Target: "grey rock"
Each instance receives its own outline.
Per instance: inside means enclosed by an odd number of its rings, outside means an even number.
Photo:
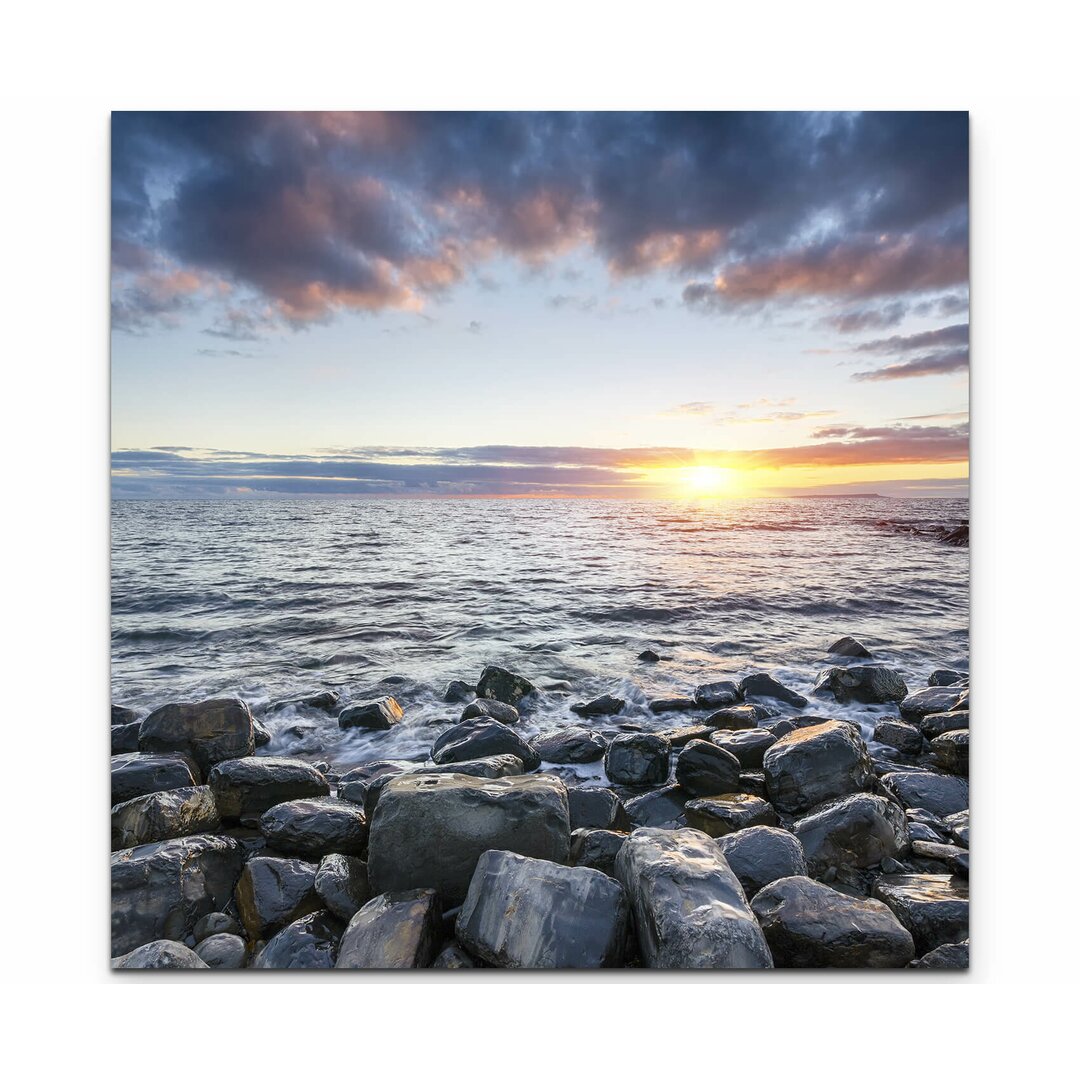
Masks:
[[[266,937],[299,918],[320,909],[323,905],[315,890],[316,864],[299,860],[260,856],[250,859],[244,867],[235,890],[236,908],[247,935],[253,941]]]
[[[194,763],[185,755],[170,753],[163,754],[127,753],[113,756],[111,760],[111,797],[113,805],[155,792],[200,785],[201,775]]]
[[[271,847],[283,853],[318,859],[329,854],[359,855],[365,851],[368,829],[364,811],[353,803],[336,797],[323,797],[311,799],[300,799],[278,804],[263,814],[258,826]]]
[[[605,772],[610,782],[628,786],[641,786],[665,784],[669,776],[671,751],[670,743],[661,736],[643,733],[617,735],[608,746],[604,759]]]
[[[710,737],[710,742],[736,757],[742,769],[761,769],[765,752],[777,742],[777,737],[766,729],[756,729],[741,731],[716,731]]]
[[[956,710],[947,712],[926,714],[919,721],[919,726],[924,737],[931,741],[935,738],[949,731],[958,730],[965,730],[969,728],[970,719],[969,712],[964,710]]]
[[[314,888],[320,900],[330,912],[345,923],[372,898],[366,863],[355,857],[339,854],[329,854],[322,859],[314,878]]]
[[[256,956],[251,966],[255,969],[266,970],[325,970],[334,968],[338,955],[338,944],[342,936],[343,924],[327,911],[318,911],[306,915],[290,923],[271,938]]]
[[[697,687],[694,693],[694,701],[698,708],[720,709],[735,705],[740,701],[742,696],[739,688],[733,681],[718,681]]]
[[[886,719],[881,721],[876,725],[872,737],[873,741],[890,747],[905,755],[914,756],[919,754],[922,750],[923,738],[918,728],[910,724],[897,720]]]
[[[708,725],[701,724],[699,725],[688,725],[654,732],[667,740],[673,748],[682,747],[692,741],[701,739],[708,740],[714,732],[714,728]]]
[[[891,772],[882,777],[883,787],[898,800],[904,808],[923,808],[942,818],[968,808],[968,784],[963,778],[949,775],[944,775],[923,770],[913,770],[901,772]]]
[[[740,773],[739,791],[746,794],[753,795],[767,801],[767,790],[763,771],[757,770],[746,770]]]
[[[253,729],[253,742],[256,749],[269,744],[272,740],[272,735],[268,728],[257,718],[253,717],[252,723]]]
[[[138,720],[129,723],[112,726],[110,738],[111,746],[111,754],[115,755],[134,752],[138,752],[138,741],[141,724]]]
[[[640,662],[655,663],[661,661],[661,656],[653,650],[649,649],[645,649],[636,657]]]
[[[771,826],[778,824],[774,808],[768,802],[758,797],[740,792],[694,799],[686,803],[684,810],[687,823],[691,828],[700,830],[711,837],[721,837],[738,830],[760,825]]]
[[[589,763],[600,760],[603,756],[608,744],[606,739],[598,733],[583,727],[568,727],[537,736],[530,744],[533,750],[542,761],[558,764]]]
[[[513,729],[491,718],[475,718],[455,725],[438,737],[432,747],[431,756],[436,764],[454,763],[499,755],[511,754],[519,758],[527,771],[535,770],[540,764],[539,756]]]
[[[769,798],[778,811],[786,813],[800,813],[830,799],[865,789],[870,785],[873,772],[866,747],[855,728],[842,722],[829,721],[797,730],[783,737],[764,754],[763,765]]]
[[[442,700],[447,703],[463,703],[467,702],[474,696],[476,691],[475,687],[460,680],[451,680],[444,689],[442,696]]]
[[[753,696],[775,699],[796,708],[803,708],[808,704],[807,699],[801,695],[785,686],[766,673],[758,672],[746,676],[739,682],[739,688],[743,697]]]
[[[943,687],[952,686],[966,681],[966,676],[956,671],[949,669],[937,669],[933,671],[928,679],[928,686],[933,687]]]
[[[873,886],[872,895],[889,906],[913,936],[917,955],[921,956],[943,944],[957,943],[968,939],[968,918],[969,906],[967,881],[956,876],[931,874],[898,874],[879,877]]]
[[[329,795],[330,788],[326,778],[309,763],[299,759],[267,756],[251,757],[234,759],[215,765],[206,780],[214,793],[221,816],[227,821],[258,816],[277,804],[296,799]]]
[[[794,832],[802,844],[808,865],[815,876],[820,876],[830,868],[849,866],[863,868],[878,865],[883,859],[901,857],[907,852],[909,844],[908,826],[903,810],[890,800],[864,792],[844,797],[820,807],[795,823]]]
[[[489,717],[501,723],[512,726],[520,721],[520,715],[517,709],[513,706],[494,699],[478,698],[467,704],[462,713],[460,719],[462,721],[483,717]]]
[[[629,828],[630,821],[623,803],[614,792],[606,788],[590,788],[575,787],[567,789],[570,829],[574,830],[582,828],[619,829]]]
[[[332,714],[340,705],[340,695],[332,690],[322,690],[305,696],[274,702],[268,707],[267,711],[272,713],[291,708],[304,707]]]
[[[429,967],[436,955],[441,933],[441,907],[438,896],[432,889],[419,889],[400,892],[391,892],[376,896],[354,915],[341,939],[336,966],[340,969],[408,969]]]
[[[203,772],[220,761],[250,755],[254,749],[253,719],[247,704],[237,698],[220,698],[191,703],[171,703],[156,710],[144,719],[140,728],[139,749],[144,752],[179,752],[191,756]]]
[[[953,839],[966,848],[970,846],[970,826],[969,821],[970,817],[968,808],[944,817],[943,824]]]
[[[216,933],[205,938],[195,946],[194,952],[210,969],[233,970],[244,968],[247,956],[246,944],[242,938],[232,933]]]
[[[451,970],[472,969],[477,967],[476,961],[457,943],[452,941],[443,948],[430,966],[434,969],[444,969]]]
[[[523,762],[518,756],[511,754],[503,754],[459,762],[450,762],[439,765],[432,764],[413,767],[407,771],[409,775],[440,775],[450,773],[488,779],[521,775],[524,769]],[[382,791],[394,775],[380,775],[366,786],[363,804],[365,815],[370,823]]]
[[[198,943],[213,935],[241,935],[240,925],[227,913],[218,911],[209,913],[201,918],[195,925],[193,932],[194,939]]]
[[[907,686],[900,674],[882,664],[868,664],[851,666],[832,666],[821,670],[811,692],[816,697],[831,696],[839,703],[857,702],[864,704],[880,704],[898,702],[908,694]]]
[[[742,887],[714,841],[702,833],[690,829],[673,831],[644,828],[635,830],[621,848],[615,864],[616,876],[626,891],[634,914],[639,948],[645,966],[664,969],[769,968],[773,963],[763,935],[746,902]]]
[[[112,727],[130,724],[137,721],[137,712],[130,708],[112,704],[110,722]]]
[[[774,710],[756,703],[746,703],[720,709],[708,716],[705,722],[711,728],[719,728],[727,730],[755,730],[760,722],[772,718],[775,714]]]
[[[900,714],[906,719],[917,721],[930,714],[948,712],[957,708],[965,691],[957,687],[928,687],[906,695],[899,703]]]
[[[570,865],[589,867],[614,877],[615,858],[627,837],[625,832],[603,829],[581,828],[572,832],[569,859]]]
[[[745,828],[716,839],[716,844],[731,869],[737,876],[748,898],[752,898],[762,887],[782,878],[807,875],[807,867],[801,843],[794,835],[784,829],[765,825]]]
[[[904,967],[913,959],[915,954],[912,936],[885,904],[874,900],[856,898],[804,876],[793,876],[776,881],[764,887],[753,899],[751,906],[762,928],[777,967],[874,968]]]
[[[144,969],[170,969],[174,970],[205,969],[209,966],[193,951],[181,943],[171,940],[157,940],[145,944],[113,959],[111,963],[112,968],[121,970]]]
[[[499,700],[516,707],[523,698],[536,692],[536,688],[528,679],[497,666],[490,665],[485,667],[477,684],[477,697]]]
[[[570,706],[571,711],[579,715],[589,717],[614,715],[622,711],[625,705],[625,700],[606,694],[586,702],[578,702]]]
[[[358,728],[381,731],[388,730],[399,723],[403,717],[403,710],[395,698],[387,696],[379,699],[351,706],[341,711],[338,716],[338,724],[341,729]]]
[[[854,658],[869,659],[873,656],[870,651],[855,638],[848,636],[844,636],[832,643],[826,651],[830,654]]]
[[[967,777],[969,769],[969,729],[957,729],[942,734],[934,738],[930,744],[931,753],[938,764],[949,773]]]
[[[738,791],[741,766],[738,758],[728,751],[710,742],[697,740],[689,743],[680,753],[676,764],[675,775],[677,783],[691,796],[701,796],[716,795]]]
[[[666,697],[653,699],[648,702],[648,708],[655,714],[670,712],[689,711],[699,708],[693,698],[685,697]]]
[[[190,786],[148,794],[113,806],[111,817],[111,837],[113,850],[132,847],[217,830],[220,820],[213,793],[208,786]]]
[[[632,825],[671,829],[679,828],[687,824],[684,810],[689,794],[678,785],[669,785],[628,800],[625,805],[626,813]]]
[[[969,943],[966,939],[964,942],[950,943],[939,946],[912,962],[909,966],[915,968],[940,970],[945,969],[967,969],[969,965]]]
[[[969,876],[970,863],[968,850],[949,844],[919,840],[911,842],[912,861],[918,864],[925,862],[931,871],[940,870],[951,874],[955,873],[965,877]],[[918,865],[918,869],[922,870],[924,866]]]

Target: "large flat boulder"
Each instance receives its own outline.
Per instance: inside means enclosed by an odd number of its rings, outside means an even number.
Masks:
[[[773,826],[777,824],[777,817],[773,805],[761,798],[742,791],[722,795],[697,798],[686,802],[684,809],[687,824],[714,838],[722,837],[742,829],[758,826]]]
[[[219,812],[224,819],[239,819],[259,816],[276,804],[296,799],[329,795],[330,787],[325,777],[309,763],[299,759],[267,756],[251,756],[224,761],[214,766],[206,780],[214,792]]]
[[[763,764],[769,801],[782,813],[801,813],[827,800],[868,788],[874,773],[867,748],[853,725],[834,721],[826,721],[788,733],[764,753]]]
[[[950,712],[966,702],[967,688],[958,686],[928,687],[914,692],[904,697],[899,704],[900,713],[904,718],[918,722],[927,715]]]
[[[159,939],[183,940],[193,933],[196,923],[205,915],[222,909],[228,904],[242,869],[244,849],[239,841],[230,837],[211,835],[198,835],[120,850],[113,854],[111,863],[112,919],[112,949],[114,956]]]
[[[213,791],[207,786],[188,786],[145,795],[114,806],[111,817],[112,849],[117,850],[216,830],[221,824]]]
[[[908,850],[909,842],[907,819],[902,808],[893,801],[864,792],[842,798],[824,805],[795,823],[794,832],[802,844],[808,864],[814,873],[820,874],[831,868],[850,866],[862,868],[876,865],[886,858],[900,858]]]
[[[618,967],[622,964],[629,919],[628,903],[622,886],[599,870],[565,866],[504,851],[487,851],[480,857],[456,925],[457,938],[474,954],[496,967],[556,969]]]
[[[115,805],[154,792],[198,785],[201,781],[201,775],[195,763],[185,755],[173,753],[154,754],[134,752],[114,755],[111,760],[111,804]]]
[[[340,941],[336,967],[342,969],[408,969],[429,967],[435,957],[441,937],[441,907],[438,896],[431,888],[381,894],[370,901],[354,915]]]
[[[185,702],[168,704],[154,711],[142,721],[139,738],[139,749],[145,752],[175,751],[189,754],[205,773],[217,762],[252,754],[255,747],[253,719],[248,706],[239,698],[220,698],[191,703]]]
[[[772,959],[760,927],[748,907],[743,889],[714,840],[691,828],[673,831],[644,828],[635,830],[624,843],[615,861],[616,876],[626,891],[633,910],[642,960],[647,967],[675,969],[699,968],[772,968]]]
[[[569,814],[566,788],[558,778],[540,775],[516,776],[488,779],[452,774],[394,777],[383,789],[372,819],[369,837],[368,872],[372,890],[375,894],[422,888],[434,888],[447,904],[463,901],[477,863],[484,851],[497,849],[565,864],[569,848]]]

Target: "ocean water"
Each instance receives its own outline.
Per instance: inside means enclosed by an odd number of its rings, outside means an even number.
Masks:
[[[584,722],[569,710],[571,703],[609,692],[628,701],[622,716],[591,722],[607,731],[621,724],[657,730],[694,722],[694,713],[650,714],[647,699],[689,693],[695,685],[763,669],[805,694],[828,659],[824,648],[839,635],[853,634],[917,688],[935,667],[968,668],[968,549],[894,531],[881,522],[955,525],[968,518],[967,500],[809,499],[672,501],[480,500],[114,502],[112,522],[112,700],[145,711],[170,701],[236,694],[259,714],[272,702],[332,687],[347,704],[390,693],[405,707],[405,721],[389,733],[341,732],[332,716],[293,706],[265,717],[274,739],[264,752],[310,756],[343,768],[373,758],[422,758],[439,731],[459,717],[462,706],[441,702],[442,689],[451,678],[474,683],[486,663],[506,666],[549,688],[523,711],[523,734]],[[868,736],[876,718],[896,707],[835,706],[831,701],[811,704],[806,713],[855,716]],[[650,666],[635,659],[648,646],[671,659]]]

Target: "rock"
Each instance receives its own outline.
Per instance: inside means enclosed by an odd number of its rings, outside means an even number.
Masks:
[[[130,723],[112,726],[110,739],[112,755],[131,753],[138,751],[138,741],[141,724],[138,720]]]
[[[198,833],[215,831],[221,825],[213,793],[208,786],[189,786],[149,794],[118,804],[112,808],[111,827],[113,850],[173,839]]]
[[[489,779],[522,774],[523,764],[520,758],[511,753],[461,762],[452,762],[440,765],[424,765],[408,770],[409,775],[438,775],[451,773]],[[363,804],[365,815],[370,823],[382,791],[394,775],[384,775],[375,779],[367,786]]]
[[[686,820],[684,810],[689,794],[677,785],[669,785],[628,800],[625,806],[626,814],[633,825],[659,828],[674,829],[685,826]]]
[[[608,746],[604,759],[605,773],[611,782],[628,786],[646,786],[666,783],[670,770],[671,747],[669,742],[661,736],[643,733],[617,735]]]
[[[622,802],[614,792],[606,788],[590,788],[575,787],[567,789],[570,829],[574,830],[582,828],[615,829],[629,828],[630,821]]]
[[[913,756],[917,755],[922,751],[923,738],[919,729],[902,721],[885,719],[879,722],[875,728],[872,737],[873,741],[893,748],[903,754]]]
[[[494,699],[516,707],[523,698],[537,691],[536,687],[527,679],[500,667],[488,665],[484,668],[477,686],[477,697]]]
[[[198,835],[125,849],[112,854],[111,867],[113,953],[125,952],[158,939],[185,940],[203,916],[227,906],[242,868],[243,847],[237,840],[224,836]]]
[[[136,711],[130,708],[112,704],[110,723],[112,727],[121,726],[125,726],[137,721],[137,715]]]
[[[684,810],[688,825],[705,833],[711,837],[720,837],[744,828],[761,825],[772,826],[777,824],[776,812],[769,803],[755,796],[740,792],[700,798],[686,802]]]
[[[324,776],[309,763],[299,759],[266,756],[233,759],[219,764],[211,770],[207,781],[215,796],[220,814],[225,819],[232,820],[257,817],[277,804],[297,799],[329,795],[330,787]]]
[[[943,687],[952,686],[966,680],[966,676],[950,669],[937,669],[933,671],[928,679],[928,686],[933,687]]]
[[[380,777],[397,775],[414,770],[418,765],[414,762],[403,760],[379,760],[363,763],[351,769],[340,777],[339,784],[354,782],[369,782]]]
[[[880,704],[898,702],[907,695],[907,687],[902,677],[895,671],[881,664],[868,664],[845,667],[841,666],[827,667],[820,672],[811,693],[818,697],[830,695],[840,704],[855,702],[865,704]]]
[[[219,911],[209,913],[201,918],[194,926],[193,935],[194,939],[198,943],[213,935],[241,935],[240,925],[228,914]]]
[[[457,942],[452,942],[446,945],[431,964],[432,969],[446,969],[450,970],[471,969],[478,966],[470,955]]]
[[[855,898],[805,876],[791,876],[766,885],[753,899],[751,907],[761,926],[777,967],[874,968],[904,967],[915,955],[912,936],[885,904],[874,900]]]
[[[581,828],[572,832],[569,859],[570,865],[589,867],[614,877],[615,858],[627,837],[625,832],[603,829]]]
[[[690,796],[707,796],[739,791],[740,762],[733,754],[709,742],[697,740],[689,743],[680,753],[676,764],[675,775],[676,781]]]
[[[207,967],[214,969],[231,970],[244,968],[246,960],[246,944],[242,938],[232,933],[217,933],[205,938],[196,945],[194,951]]]
[[[969,695],[969,689],[965,686],[957,700],[953,708],[958,711],[961,710],[968,711],[970,706]]]
[[[740,772],[739,791],[743,793],[753,795],[762,799],[767,799],[767,791],[763,772],[751,770]]]
[[[625,705],[624,699],[605,694],[588,702],[578,702],[570,706],[571,711],[579,715],[589,717],[614,715],[622,711]]]
[[[775,827],[762,825],[750,827],[716,838],[716,844],[731,869],[738,878],[748,898],[752,898],[762,887],[781,878],[807,875],[807,868],[801,843],[789,831]]]
[[[656,698],[648,701],[648,707],[655,715],[666,712],[689,711],[698,707],[692,698],[682,697]]]
[[[555,777],[539,775],[484,779],[455,774],[397,777],[384,787],[370,824],[368,871],[372,889],[375,894],[419,888],[434,888],[448,905],[463,900],[478,859],[485,850],[505,850],[557,862],[566,862],[569,846],[569,818],[565,785]]]
[[[929,860],[940,865],[931,868],[951,874],[958,874],[964,877],[969,876],[969,851],[951,844],[918,840],[911,843],[912,860]]]
[[[513,725],[519,722],[520,714],[515,707],[494,699],[479,698],[466,705],[460,717],[461,721],[483,717],[488,717],[507,725]]]
[[[481,855],[456,922],[456,937],[475,955],[495,966],[505,968],[550,969],[619,967],[622,963],[629,921],[628,903],[622,885],[604,873],[584,867],[570,867],[494,849]]]
[[[709,739],[713,744],[735,756],[743,769],[758,769],[762,768],[764,753],[777,742],[777,737],[764,729],[741,731],[719,731],[712,734]]]
[[[771,718],[775,714],[773,710],[756,703],[746,703],[721,709],[711,714],[706,719],[706,724],[711,728],[720,728],[728,730],[755,730],[761,721]]]
[[[395,698],[389,696],[372,701],[351,706],[341,711],[338,716],[338,725],[342,729],[362,728],[368,730],[388,730],[400,722],[404,715],[401,707]]]
[[[968,784],[963,778],[921,770],[912,770],[901,772],[891,772],[882,777],[882,785],[906,808],[923,808],[942,818],[968,808]]]
[[[735,705],[741,700],[741,693],[738,686],[734,682],[728,681],[719,681],[697,687],[694,693],[694,700],[697,708],[720,709]]]
[[[858,793],[827,803],[795,823],[794,831],[802,845],[810,872],[819,877],[829,869],[850,866],[861,868],[875,866],[886,858],[902,857],[908,851],[909,841],[908,826],[903,810],[893,801],[867,793]]]
[[[184,945],[172,940],[156,940],[143,945],[111,960],[111,968],[124,970],[137,969],[205,969],[209,967],[194,951]]]
[[[952,838],[966,848],[970,846],[969,810],[965,809],[944,818],[943,823]]]
[[[344,923],[348,922],[356,912],[370,900],[372,895],[368,879],[367,866],[362,860],[348,855],[330,854],[321,860],[314,878],[314,888],[319,898],[328,910]]]
[[[615,861],[616,877],[624,887],[634,913],[638,944],[644,964],[651,968],[696,969],[770,968],[773,963],[763,935],[746,902],[742,888],[714,840],[695,830],[670,831],[644,828],[635,830],[624,843]]]
[[[340,969],[408,969],[429,967],[437,950],[441,929],[441,905],[435,892],[429,888],[401,892],[391,892],[376,896],[354,915],[341,939],[336,967]]]
[[[462,722],[449,729],[437,738],[432,748],[431,755],[435,764],[442,764],[466,761],[498,755],[511,754],[519,758],[527,771],[535,770],[540,765],[540,758],[520,736],[508,726],[490,718],[477,718]]]
[[[204,773],[213,765],[223,760],[250,755],[254,749],[253,718],[247,705],[239,698],[221,698],[192,703],[172,703],[157,709],[144,719],[140,728],[139,749],[144,752],[179,752],[191,756]]]
[[[943,944],[960,942],[968,939],[968,887],[966,881],[958,877],[941,874],[898,874],[879,877],[873,887],[872,896],[886,903],[913,936],[917,955],[921,956]]]
[[[637,657],[638,660],[642,662],[653,663],[658,663],[661,659],[660,655],[651,649],[644,649]]]
[[[269,744],[272,740],[272,735],[268,728],[258,719],[253,717],[252,723],[253,729],[253,742],[256,749]]]
[[[256,969],[275,970],[324,970],[334,968],[338,955],[338,943],[342,936],[343,924],[327,911],[318,911],[302,917],[290,923],[271,938],[255,958],[251,966]]]
[[[844,636],[832,643],[826,651],[830,654],[856,658],[868,659],[872,658],[872,653],[856,639],[849,636]]]
[[[340,706],[340,695],[332,690],[324,690],[302,697],[274,702],[268,708],[267,712],[277,712],[288,708],[305,707],[332,714]]]
[[[367,820],[362,809],[351,802],[334,797],[323,797],[311,799],[300,799],[278,804],[262,815],[258,826],[272,848],[285,853],[318,859],[329,854],[359,855],[365,851],[367,836]]]
[[[906,695],[899,703],[900,713],[904,718],[918,722],[925,716],[936,713],[944,713],[956,709],[965,691],[957,687],[928,687]]]
[[[924,841],[936,843],[941,843],[944,838],[932,828],[922,823],[909,821],[908,824],[908,830],[909,838],[912,842],[917,841]]]
[[[969,711],[958,710],[948,712],[927,714],[920,719],[919,724],[920,729],[925,738],[931,741],[935,738],[949,731],[969,729]]]
[[[751,696],[775,699],[796,708],[804,708],[808,703],[806,698],[784,686],[767,674],[758,672],[746,676],[739,682],[739,689],[743,697]]]
[[[969,965],[969,941],[965,941],[956,943],[950,943],[939,946],[918,959],[914,960],[909,966],[913,968],[932,969],[967,969]]]
[[[961,776],[967,776],[969,765],[969,729],[957,729],[942,734],[933,739],[930,744],[931,752],[938,764],[948,772]]]
[[[606,751],[607,741],[602,735],[583,727],[568,727],[537,736],[529,745],[541,761],[559,764],[588,763],[600,760]]]
[[[320,909],[323,903],[314,890],[317,865],[297,859],[260,856],[250,859],[245,866],[236,886],[235,897],[240,920],[249,938],[254,941],[271,935],[279,929],[305,915]]]
[[[447,703],[466,703],[474,696],[476,691],[475,687],[460,680],[450,680],[444,689],[442,696],[442,700]]]
[[[113,805],[155,792],[200,785],[201,777],[197,768],[189,758],[180,754],[158,754],[128,753],[115,755],[111,758],[111,797]]]
[[[873,773],[867,750],[856,729],[844,722],[828,722],[797,730],[779,740],[764,753],[763,765],[769,798],[778,811],[786,813],[800,813],[830,799],[862,790],[869,786]]]
[[[713,727],[702,724],[700,725],[691,725],[662,730],[654,733],[668,740],[672,747],[682,747],[692,741],[703,739],[708,740],[713,733]]]

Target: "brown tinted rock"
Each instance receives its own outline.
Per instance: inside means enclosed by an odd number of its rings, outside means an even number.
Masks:
[[[174,751],[189,754],[204,772],[218,762],[251,754],[255,747],[252,715],[247,705],[239,698],[220,698],[191,703],[172,703],[157,709],[144,719],[140,728],[139,747],[144,752]]]
[[[213,793],[208,786],[192,786],[153,793],[113,806],[111,825],[113,850],[178,838],[198,833],[215,831],[221,823]]]

